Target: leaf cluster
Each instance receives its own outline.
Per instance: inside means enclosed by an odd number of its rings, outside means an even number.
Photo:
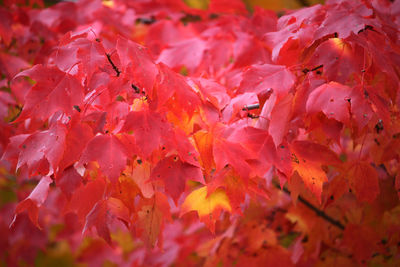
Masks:
[[[190,265],[256,266],[399,265],[400,189],[399,161],[400,141],[399,107],[400,61],[400,2],[333,0],[326,3],[287,12],[280,17],[274,12],[257,8],[250,14],[241,0],[213,0],[205,10],[192,8],[179,1],[97,1],[61,2],[45,9],[41,0],[4,3],[0,10],[0,128],[0,209],[1,263],[10,265],[105,264],[149,266]]]

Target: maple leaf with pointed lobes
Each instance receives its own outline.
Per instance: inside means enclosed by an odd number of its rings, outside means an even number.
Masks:
[[[72,195],[72,197],[68,204],[65,208],[66,211],[72,211],[77,214],[78,218],[81,222],[85,222],[86,218],[88,214],[93,208],[96,203],[104,197],[104,193],[106,188],[106,180],[102,177],[98,177],[94,180],[90,181],[85,184],[82,183],[78,189],[76,189]]]
[[[217,171],[221,170],[228,164],[232,166],[241,177],[245,179],[249,178],[251,171],[251,167],[246,160],[254,158],[254,156],[245,148],[239,143],[229,141],[223,138],[215,138],[213,145],[213,153]]]
[[[239,93],[252,92],[258,94],[266,92],[271,88],[279,98],[284,95],[287,94],[294,84],[295,82],[295,77],[291,71],[284,66],[275,65],[269,64],[264,64],[262,65],[253,65],[246,70],[243,75],[243,79],[240,85]]]
[[[269,125],[268,130],[273,140],[276,147],[277,147],[281,144],[283,140],[285,135],[287,134],[288,126],[292,113],[293,99],[293,95],[288,93],[285,97],[275,104],[271,112],[270,117],[271,117]]]
[[[39,208],[44,203],[47,198],[49,187],[49,185],[53,182],[51,178],[47,176],[43,176],[40,181],[36,186],[34,190],[31,192],[29,196],[18,204],[15,211],[15,215],[13,220],[10,225],[11,227],[14,223],[18,214],[26,210],[28,211],[29,218],[36,227],[41,228],[38,222],[38,218]]]
[[[353,77],[355,73],[361,73],[363,66],[363,51],[354,47],[350,43],[338,38],[331,38],[320,44],[316,49],[307,64],[311,70],[321,65],[321,69],[315,71],[323,72],[323,75],[327,77],[329,81],[335,81],[343,84]]]
[[[349,111],[350,109],[350,105],[349,101],[351,92],[351,88],[345,85],[335,82],[329,82],[318,87],[313,90],[310,94],[307,101],[306,108],[307,112],[310,114],[316,113],[322,111],[328,118],[332,118],[345,124],[349,124],[350,115]]]
[[[305,159],[298,157],[294,159],[292,164],[293,168],[293,171],[296,171],[302,179],[304,183],[307,187],[316,197],[321,204],[321,198],[323,183],[328,182],[326,174],[320,167],[318,163],[306,161]]]
[[[102,237],[107,243],[111,245],[111,237],[109,227],[113,220],[118,219],[122,221],[127,227],[129,224],[129,212],[128,208],[124,205],[122,201],[116,198],[111,197],[105,200],[99,200],[88,214],[86,217],[85,225],[82,231],[83,234],[87,232],[87,230],[94,226],[96,228],[98,235]]]
[[[121,68],[122,76],[133,82],[137,86],[143,89],[151,99],[153,95],[153,88],[158,74],[158,70],[155,64],[149,54],[147,48],[144,47],[130,40],[120,37],[117,39],[116,50],[118,56],[118,60],[116,64],[120,62],[119,68]]]
[[[166,138],[166,142],[165,145],[168,150],[168,147],[171,151],[175,151],[176,150],[181,160],[194,166],[200,167],[200,165],[197,158],[198,158],[199,154],[197,151],[190,142],[188,136],[183,131],[178,128],[176,128],[172,134],[171,132],[171,136]]]
[[[17,77],[28,76],[37,82],[28,92],[25,97],[25,101],[23,109],[16,121],[17,122],[33,117],[37,118],[43,121],[49,118],[51,115],[60,110],[64,112],[68,115],[72,115],[74,111],[74,106],[81,106],[83,99],[83,87],[75,77],[58,69],[57,67],[52,67],[40,65],[35,65],[35,66],[18,74],[14,77],[14,81]]]
[[[293,171],[296,171],[300,176],[307,187],[317,198],[321,203],[321,196],[323,183],[327,182],[328,180],[325,172],[321,169],[321,165],[336,165],[341,163],[341,162],[335,153],[326,147],[322,145],[308,141],[296,141],[291,144],[291,149],[293,153],[292,163]]]
[[[159,63],[160,74],[159,74],[156,87],[155,92],[157,96],[157,104],[159,108],[165,104],[172,99],[175,106],[171,106],[171,110],[177,109],[178,114],[180,114],[182,108],[191,116],[198,106],[199,106],[200,102],[198,95],[194,91],[188,84],[185,77],[175,72],[170,69],[165,65],[163,63]]]
[[[86,164],[90,161],[98,161],[101,172],[109,178],[113,183],[117,180],[121,172],[125,169],[126,163],[127,158],[125,149],[123,145],[119,139],[114,135],[110,135],[98,135],[93,138],[87,145],[80,159],[80,163]]]
[[[21,149],[18,160],[17,169],[26,164],[29,172],[32,176],[37,173],[46,174],[50,171],[53,173],[57,171],[58,165],[61,159],[65,149],[65,138],[67,130],[65,126],[59,123],[55,123],[47,130],[34,133],[25,139],[25,140],[21,145]]]
[[[78,48],[77,53],[77,57],[80,61],[83,67],[84,72],[89,78],[101,67],[108,63],[105,54],[105,50],[103,46],[98,42],[93,41],[85,39],[75,41]]]
[[[186,182],[188,180],[196,181],[204,184],[204,179],[200,168],[187,163],[182,162],[177,156],[170,156],[160,161],[159,161],[152,171],[151,176],[151,180],[161,180],[164,182],[165,190],[174,200],[176,204],[180,196],[185,190]]]
[[[266,167],[263,173],[268,169],[270,165],[274,165],[277,169],[288,177],[289,177],[292,172],[292,168],[290,160],[291,159],[290,154],[289,145],[286,143],[282,143],[280,146],[276,147],[271,136],[267,131],[252,127],[245,127],[237,131],[237,135],[242,137],[243,139],[241,143],[247,148],[254,153],[256,159],[257,159],[262,163],[262,167]]]
[[[152,199],[148,200],[144,200],[141,204],[140,209],[137,214],[138,215],[137,226],[137,233],[143,238],[147,246],[153,247],[158,239],[158,247],[162,248],[163,246],[162,231],[164,227],[164,221],[171,221],[170,207],[167,198],[163,193],[157,192]]]
[[[324,14],[323,6],[319,5],[316,5],[301,9],[283,16],[278,19],[277,27],[277,31],[267,32],[264,36],[264,41],[271,47],[272,51],[271,57],[272,61],[280,64],[284,64],[289,66],[297,63],[301,52],[301,48],[311,44],[315,39],[313,37],[314,33]]]
[[[57,176],[56,181],[56,185],[60,187],[61,191],[66,195],[68,199],[71,199],[72,195],[76,189],[80,187],[82,178],[73,166],[71,166],[67,168],[61,173],[62,174]]]
[[[195,80],[194,80],[199,87],[199,89],[206,99],[211,102],[214,106],[220,110],[221,110],[229,103],[230,99],[230,98],[227,93],[227,89],[223,86],[215,81],[208,79],[199,78]]]
[[[219,216],[223,209],[224,210],[230,212],[232,209],[228,198],[224,190],[220,188],[217,189],[213,192],[209,192],[207,186],[204,186],[191,192],[186,198],[181,207],[180,216],[190,211],[196,211],[199,217],[200,221],[204,222],[208,228],[212,233],[215,233],[215,223]]]
[[[325,18],[315,33],[314,39],[318,39],[322,37],[333,33],[337,33],[339,37],[344,39],[348,37],[353,33],[355,34],[362,30],[367,25],[374,25],[377,23],[373,18],[373,10],[371,8],[361,1],[342,1],[333,5],[326,9],[326,13]]]
[[[214,161],[215,161],[216,171],[220,171],[228,165],[232,166],[239,175],[246,181],[253,173],[250,165],[248,161],[251,160],[256,159],[257,155],[253,153],[242,144],[246,140],[246,136],[242,136],[239,131],[234,128],[226,127],[223,123],[215,126],[211,133],[213,136],[212,150]]]
[[[58,164],[59,168],[58,172],[60,172],[72,165],[77,161],[78,161],[81,155],[87,144],[93,137],[92,129],[85,123],[80,123],[75,116],[69,124],[66,132],[65,141],[65,150],[61,160]]]
[[[294,141],[291,145],[291,147],[296,154],[296,156],[299,156],[305,159],[320,163],[320,164],[337,166],[342,163],[336,153],[324,145],[309,141],[303,141],[297,140],[299,141]]]
[[[380,191],[378,176],[376,169],[366,162],[356,162],[351,165],[348,171],[349,177],[349,183],[350,187],[354,190],[358,200],[361,201],[365,201],[371,203],[375,200],[378,195],[379,195]]]
[[[228,197],[232,212],[237,212],[241,214],[240,204],[244,202],[246,194],[248,191],[248,186],[238,174],[231,168],[224,168],[224,169],[214,174],[211,181],[207,186],[209,192],[215,192],[219,188],[223,188],[225,192]]]
[[[121,132],[126,132],[133,131],[133,136],[135,137],[136,145],[141,151],[140,156],[144,158],[148,158],[154,150],[158,148],[163,142],[163,137],[168,136],[168,132],[170,129],[170,125],[166,121],[160,114],[149,109],[147,108],[140,111],[131,111],[126,117],[124,125],[121,130]],[[152,138],[150,143],[149,138]]]
[[[172,68],[179,68],[185,66],[191,74],[196,70],[200,63],[203,57],[203,54],[206,48],[206,42],[199,38],[194,38],[186,40],[180,42],[176,42],[170,45],[170,47],[163,50],[159,56],[157,62],[162,62],[168,66]]]

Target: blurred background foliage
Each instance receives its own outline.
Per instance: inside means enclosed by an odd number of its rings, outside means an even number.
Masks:
[[[287,9],[295,9],[320,3],[325,2],[322,0],[242,0],[245,4],[248,9],[252,10],[256,6],[262,7],[266,9],[273,10],[277,11]],[[183,0],[186,4],[194,8],[207,9],[210,0]]]
[[[242,0],[246,6],[250,11],[256,6],[262,7],[266,9],[278,11],[288,9],[295,9],[320,3],[325,2],[322,0]],[[182,0],[191,7],[201,9],[207,9],[208,5],[211,0]],[[51,6],[59,2],[66,1],[70,1],[75,2],[78,0],[43,0],[45,7]],[[35,0],[15,0],[18,2],[35,2]],[[0,6],[4,2],[15,1],[13,0],[0,0]]]

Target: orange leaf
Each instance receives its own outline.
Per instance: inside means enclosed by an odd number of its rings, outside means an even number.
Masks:
[[[328,181],[325,172],[321,169],[319,164],[311,161],[305,160],[304,158],[296,157],[292,163],[293,171],[297,171],[297,172],[301,177],[304,183],[309,190],[316,196],[321,204],[321,196],[323,183]]]
[[[199,151],[201,164],[205,169],[206,173],[210,173],[211,169],[215,168],[215,166],[213,154],[213,137],[211,133],[204,131],[198,131],[193,135],[198,151]]]
[[[171,220],[170,210],[167,197],[161,193],[157,192],[152,200],[146,201],[138,212],[137,230],[142,237],[145,243],[149,246],[153,247],[158,239],[158,246],[162,248],[162,235],[161,235],[164,225],[164,219]]]
[[[376,170],[369,164],[365,162],[358,162],[351,167],[349,171],[350,187],[354,190],[358,200],[367,202],[372,203],[380,192],[378,180],[378,174]]]
[[[306,186],[318,199],[321,204],[321,196],[323,183],[328,181],[326,174],[321,168],[321,164],[328,165],[335,165],[340,164],[340,161],[336,154],[327,147],[319,144],[308,141],[294,141],[290,149],[294,152],[292,162],[293,171],[296,171],[300,175]]]

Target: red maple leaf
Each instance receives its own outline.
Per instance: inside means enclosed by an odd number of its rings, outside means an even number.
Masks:
[[[53,182],[51,178],[47,176],[43,176],[40,181],[36,186],[34,190],[30,194],[30,195],[18,204],[15,211],[15,215],[13,220],[10,225],[11,227],[15,221],[18,214],[23,212],[23,211],[27,210],[30,219],[34,225],[41,229],[40,224],[39,226],[38,219],[39,207],[44,203],[47,198],[49,187],[49,185]]]
[[[109,178],[113,183],[117,180],[121,172],[125,169],[126,163],[127,158],[125,149],[123,145],[119,139],[114,135],[104,134],[106,135],[98,135],[93,138],[87,145],[80,159],[80,163],[87,163],[90,161],[97,161],[99,165],[101,172]]]
[[[31,175],[34,175],[38,173],[45,174],[57,172],[56,171],[65,149],[65,138],[67,130],[65,126],[59,123],[55,123],[47,130],[31,134],[20,146],[21,150],[18,161],[17,169],[26,164]]]
[[[37,82],[28,92],[25,97],[25,105],[17,121],[21,121],[33,116],[44,121],[57,111],[62,111],[69,115],[72,115],[74,111],[74,106],[81,106],[83,99],[83,89],[79,81],[73,76],[60,70],[55,67],[51,67],[40,65],[35,65],[34,67],[20,73],[13,78],[15,79],[22,76],[28,76]]]
[[[199,167],[186,163],[182,162],[177,156],[170,156],[160,161],[159,161],[152,171],[151,174],[151,179],[156,180],[162,180],[164,183],[166,193],[167,193],[177,202],[181,194],[185,191],[186,181],[189,180],[196,181],[204,184],[204,179],[201,171]]]

